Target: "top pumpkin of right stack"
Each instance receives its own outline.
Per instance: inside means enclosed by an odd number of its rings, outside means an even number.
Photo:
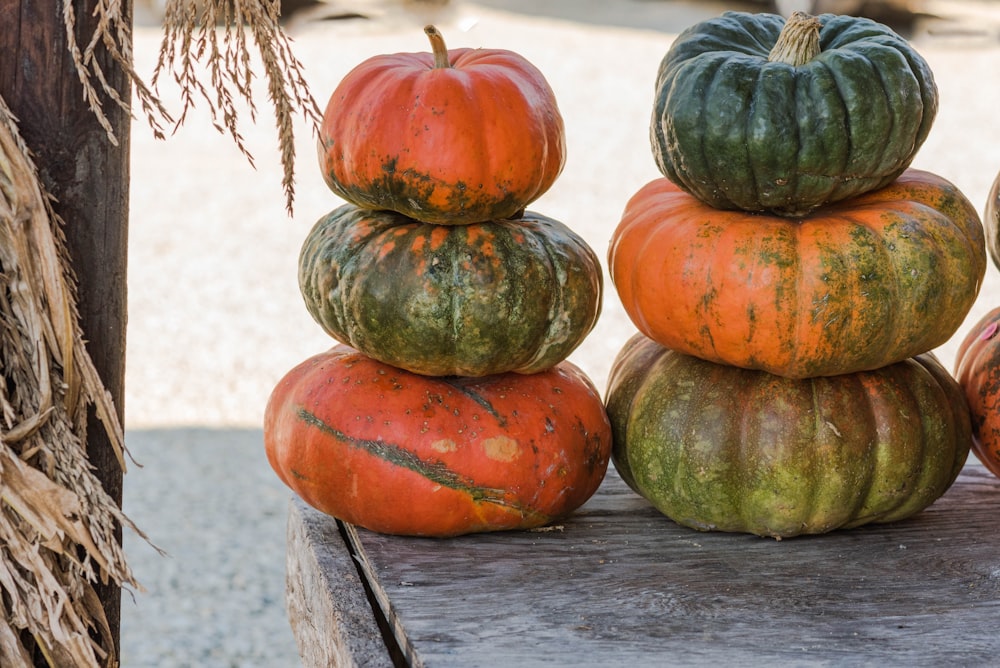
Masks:
[[[652,148],[659,170],[674,183],[710,206],[799,217],[821,206],[887,186],[907,168],[930,131],[938,106],[937,88],[929,65],[905,40],[888,27],[866,18],[827,14],[815,17],[797,11],[787,20],[772,14],[728,12],[688,28],[677,38],[659,66],[651,131]]]

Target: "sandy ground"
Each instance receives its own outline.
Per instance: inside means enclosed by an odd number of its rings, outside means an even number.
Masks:
[[[166,141],[156,141],[140,119],[132,136],[132,191],[129,254],[129,317],[125,412],[130,448],[144,467],[126,475],[126,510],[171,557],[160,557],[130,536],[127,540],[139,578],[150,591],[123,606],[125,666],[294,666],[297,661],[284,619],[282,594],[284,491],[269,472],[260,445],[259,421],[271,388],[288,369],[333,343],[306,314],[295,280],[299,246],[315,220],[341,203],[323,185],[315,159],[314,141],[304,123],[299,124],[295,215],[286,215],[273,121],[261,80],[256,124],[244,116],[243,136],[257,163],[254,170],[228,139],[214,130],[204,109],[195,109],[184,126]],[[647,137],[655,70],[675,34],[685,26],[729,8],[760,9],[760,4],[655,2],[648,0],[532,2],[487,1],[466,4],[438,23],[451,47],[502,47],[520,52],[547,74],[565,118],[569,151],[567,167],[556,185],[530,208],[569,224],[603,257],[626,200],[646,181],[658,177]],[[926,5],[949,18],[919,25],[912,38],[935,72],[942,100],[937,122],[914,164],[955,182],[981,212],[1000,163],[1000,90],[992,83],[1000,66],[1000,15],[989,2],[938,2]],[[350,68],[372,54],[428,50],[420,20],[394,15],[378,21],[330,21],[297,26],[294,47],[320,105]],[[602,318],[590,337],[571,357],[602,389],[614,354],[634,331],[608,281]],[[1000,274],[993,266],[965,326],[937,352],[949,367],[959,340],[975,320],[1000,301]],[[136,31],[136,59],[139,73],[151,76],[162,33],[158,29],[144,26]],[[161,91],[172,109],[179,109],[175,92],[166,85]]]

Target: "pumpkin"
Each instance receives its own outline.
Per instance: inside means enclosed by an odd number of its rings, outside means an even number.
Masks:
[[[937,87],[926,61],[902,38],[885,26],[865,18],[827,14],[815,18],[798,12],[787,21],[777,15],[728,12],[688,28],[677,38],[661,62],[657,76],[651,130],[653,154],[661,173],[712,207],[800,216],[826,203],[843,200],[889,184],[905,170],[929,133],[938,105]]]
[[[432,26],[426,28],[434,53],[401,53],[371,57],[349,72],[332,93],[323,115],[318,140],[319,163],[326,182],[335,194],[358,206],[396,211],[421,221],[442,224],[464,224],[513,217],[549,189],[563,169],[566,154],[564,125],[553,91],[539,70],[519,54],[503,49],[447,49],[440,33]]]
[[[447,537],[466,533],[539,527],[564,517],[584,503],[596,491],[605,474],[611,454],[610,428],[600,395],[584,372],[567,361],[536,375],[501,374],[483,378],[418,376],[376,361],[345,346],[337,346],[296,366],[276,385],[266,407],[263,436],[268,459],[278,476],[310,506],[340,519],[382,533]]]
[[[801,219],[713,209],[663,177],[647,184],[631,198],[610,243],[609,271],[624,308],[639,330],[666,347],[711,361],[766,371],[794,379],[875,369],[930,350],[946,342],[962,323],[978,294],[987,263],[981,222],[974,208],[955,186],[934,174],[910,169],[890,186],[820,209]]]
[[[983,221],[986,232],[986,240],[989,253],[995,266],[1000,270],[1000,174],[999,172],[991,187],[988,197]]]
[[[971,416],[973,441],[972,450],[979,460],[995,475],[1000,477],[1000,306],[984,315],[962,340],[956,355],[955,372],[957,380],[964,390]]]
[[[958,385],[930,352],[871,372],[796,380],[709,362],[665,348],[638,334],[625,344],[611,368],[606,404],[613,431],[613,462],[624,481],[673,521],[694,529],[750,533],[781,538],[908,518],[928,506],[951,487],[966,459],[970,448],[970,424],[964,397]]]
[[[420,223],[395,212],[377,212],[345,204],[319,220],[304,241],[299,262],[299,283],[308,312],[332,337],[379,360],[420,374],[480,376],[511,371],[534,374],[563,360],[582,342],[599,318],[603,278],[599,260],[593,250],[564,223],[530,212],[521,219],[455,226]]]

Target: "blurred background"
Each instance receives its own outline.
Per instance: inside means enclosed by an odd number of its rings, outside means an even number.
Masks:
[[[254,158],[254,166],[212,124],[206,108],[195,108],[181,128],[160,142],[139,117],[133,124],[129,266],[129,315],[125,413],[128,447],[136,462],[125,476],[125,511],[165,554],[128,532],[124,538],[131,563],[146,591],[122,597],[123,667],[228,666],[277,668],[300,665],[284,609],[285,521],[289,496],[264,459],[260,422],[270,390],[287,370],[333,343],[307,315],[297,288],[297,256],[303,238],[316,220],[340,204],[323,183],[316,164],[314,138],[304,120],[296,126],[296,196],[293,216],[286,213],[274,122],[262,75],[256,82],[256,113],[241,107],[243,139]],[[643,184],[659,176],[649,148],[648,127],[656,68],[675,35],[686,27],[727,10],[786,12],[798,9],[863,14],[889,24],[914,42],[934,70],[942,98],[937,121],[913,165],[937,173],[958,185],[981,213],[1000,162],[1000,92],[994,84],[1000,65],[1000,7],[986,0],[733,2],[649,0],[423,0],[285,0],[285,23],[314,96],[322,107],[342,76],[364,59],[382,53],[428,50],[423,23],[436,22],[451,47],[495,47],[516,50],[540,68],[554,89],[567,126],[568,160],[561,178],[531,209],[571,225],[602,257],[627,199]],[[613,355],[634,331],[607,280],[603,315],[595,331],[571,358],[603,389]],[[145,79],[152,74],[163,38],[160,22],[164,0],[136,0],[135,67]],[[979,299],[957,338],[1000,299],[998,271],[991,266]],[[168,77],[158,91],[171,110],[181,109]],[[950,368],[957,344],[954,338],[937,352]]]

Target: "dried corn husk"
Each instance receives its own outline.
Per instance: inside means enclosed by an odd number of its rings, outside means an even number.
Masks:
[[[34,652],[40,652],[51,666],[118,666],[113,634],[93,585],[111,580],[118,586],[140,589],[127,564],[117,533],[124,526],[145,537],[100,485],[86,454],[86,414],[91,406],[103,425],[124,472],[126,465],[123,431],[112,399],[104,387],[85,348],[79,323],[74,278],[65,250],[62,227],[39,180],[34,162],[18,131],[17,121],[0,97],[0,613],[0,667],[32,666]],[[246,101],[254,121],[250,42],[257,44],[277,122],[287,208],[291,214],[294,193],[294,113],[299,112],[316,127],[320,114],[278,20],[279,0],[169,0],[164,21],[165,35],[151,88],[134,72],[129,5],[121,0],[92,0],[98,28],[86,44],[78,43],[73,1],[62,0],[68,45],[87,103],[113,143],[119,142],[102,106],[105,100],[131,111],[131,105],[110,82],[97,54],[107,54],[130,80],[138,102],[155,136],[163,137],[166,124],[180,126],[198,98],[205,102],[219,131],[228,133],[252,163],[240,136],[235,101]],[[165,72],[182,90],[183,108],[176,122],[158,99],[156,81]]]
[[[123,467],[125,463],[122,429],[114,406],[85,349],[60,224],[42,190],[35,167],[19,135],[16,120],[0,98],[0,385],[0,591],[0,606],[8,623],[0,632],[0,666],[30,665],[28,639],[55,666],[96,666],[114,664],[112,636],[93,585],[100,580],[137,588],[115,533],[120,525],[136,529],[104,490],[87,460],[84,418],[87,406],[94,406]]]

